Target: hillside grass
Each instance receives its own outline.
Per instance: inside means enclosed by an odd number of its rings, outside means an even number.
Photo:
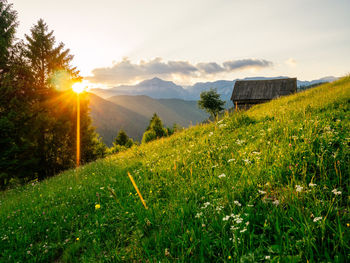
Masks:
[[[350,172],[350,76],[338,81],[254,107],[248,111],[228,115],[218,122],[193,127],[170,137],[133,148],[127,151],[64,173],[47,180],[0,193],[0,262],[173,262],[346,262],[350,256],[349,176]],[[127,171],[133,176],[149,208],[145,210],[128,177]]]

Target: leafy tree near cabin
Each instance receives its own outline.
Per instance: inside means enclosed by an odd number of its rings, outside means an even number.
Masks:
[[[201,92],[200,97],[200,101],[199,99],[198,104],[199,108],[206,110],[207,112],[211,114],[214,119],[220,111],[224,110],[223,105],[224,107],[225,102],[220,99],[220,96],[215,89],[210,89],[209,91],[205,91]]]

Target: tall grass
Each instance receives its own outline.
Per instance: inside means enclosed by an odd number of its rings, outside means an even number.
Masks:
[[[350,152],[349,147],[350,77],[255,107],[246,112],[228,115],[218,122],[193,127],[170,137],[133,148],[127,151],[61,174],[51,179],[0,193],[0,262],[106,262],[137,261],[223,262],[345,262],[350,258],[349,174]],[[149,208],[144,208],[128,177],[128,171],[133,176]]]

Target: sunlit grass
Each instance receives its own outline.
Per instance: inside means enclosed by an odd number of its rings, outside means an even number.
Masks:
[[[350,156],[349,143],[350,77],[259,106],[246,112],[227,116],[218,122],[194,127],[167,138],[136,147],[105,159],[80,167],[78,173],[73,169],[48,180],[0,193],[0,262],[109,262],[134,261],[227,262],[345,262],[349,257],[350,239],[349,192]],[[128,177],[130,171],[148,207],[146,211]]]

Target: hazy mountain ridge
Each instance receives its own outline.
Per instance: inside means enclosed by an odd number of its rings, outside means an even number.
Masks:
[[[126,95],[113,96],[107,100],[100,97],[94,94],[90,93],[90,110],[93,124],[105,143],[110,146],[120,129],[124,129],[129,136],[135,140],[141,141],[143,134],[149,123],[149,121],[155,112],[159,115],[165,126],[172,127],[175,123],[180,126],[187,127],[192,124],[199,123],[207,119],[209,115],[198,108],[196,101],[186,101],[179,99],[156,99],[143,95],[138,95],[134,96]]]
[[[104,98],[108,98],[117,95],[146,95],[152,98],[159,99],[167,98],[165,99],[173,98],[187,100],[198,100],[201,92],[213,88],[217,90],[223,100],[229,101],[233,90],[234,85],[237,80],[259,80],[272,79],[287,78],[284,76],[280,76],[276,77],[251,77],[242,79],[228,80],[220,80],[212,82],[198,82],[191,86],[180,86],[171,81],[165,81],[158,78],[154,78],[147,80],[145,80],[135,85],[123,85],[107,89],[93,89],[90,91]],[[317,83],[331,82],[339,78],[328,76],[322,78],[310,81],[297,80],[298,87],[311,85]]]

